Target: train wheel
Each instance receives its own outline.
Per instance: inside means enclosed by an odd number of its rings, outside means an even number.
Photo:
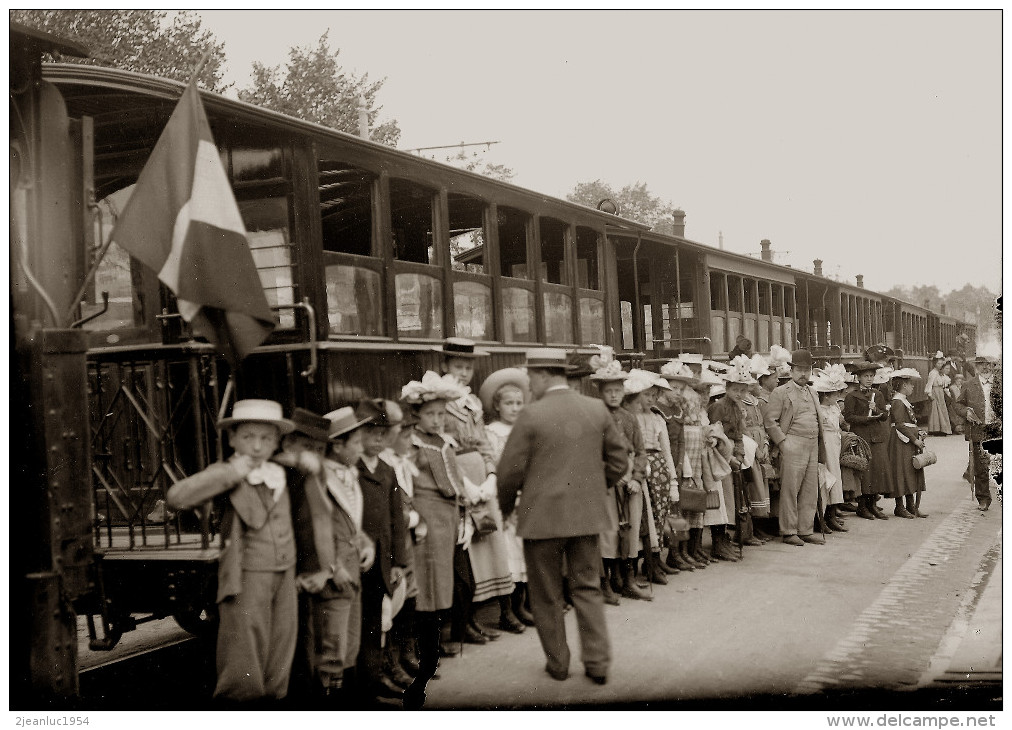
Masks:
[[[173,614],[174,619],[180,627],[194,635],[200,637],[213,636],[217,630],[218,622],[218,614],[216,604],[205,606],[190,606]]]

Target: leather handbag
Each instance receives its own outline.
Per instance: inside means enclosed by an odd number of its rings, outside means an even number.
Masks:
[[[933,464],[937,463],[937,457],[935,453],[929,450],[925,450],[912,456],[912,464],[915,469],[922,469]]]
[[[720,504],[718,491],[710,491],[682,486],[679,491],[679,507],[681,511],[694,512],[704,512],[709,509],[718,509]]]

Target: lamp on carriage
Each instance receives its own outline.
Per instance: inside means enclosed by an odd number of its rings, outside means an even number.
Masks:
[[[601,200],[597,205],[597,209],[608,214],[617,215],[619,214],[619,208],[617,204],[614,200],[606,198]]]

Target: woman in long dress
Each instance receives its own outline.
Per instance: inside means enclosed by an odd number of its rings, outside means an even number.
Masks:
[[[933,434],[950,435],[952,430],[945,398],[945,390],[949,385],[949,378],[942,372],[947,362],[941,352],[937,352],[933,364],[933,369],[929,372],[925,385],[925,393],[931,398],[931,407],[928,420],[928,432]]]
[[[820,397],[820,413],[826,456],[825,467],[833,483],[825,488],[820,482],[825,509],[826,524],[832,530],[838,532],[849,531],[843,524],[843,516],[837,507],[844,502],[843,478],[840,462],[842,446],[842,406],[847,388],[846,371],[842,365],[830,365],[815,381],[814,386]]]
[[[914,390],[913,380],[921,376],[912,368],[905,368],[893,374],[894,394],[890,414],[891,430],[888,448],[891,463],[892,491],[896,505],[894,514],[899,517],[908,518],[929,516],[919,510],[920,493],[925,491],[924,469],[914,469],[912,457],[925,447],[922,434],[918,429],[913,408],[908,399]]]

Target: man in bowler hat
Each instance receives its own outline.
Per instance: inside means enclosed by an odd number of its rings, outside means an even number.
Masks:
[[[781,454],[781,484],[779,518],[783,542],[800,547],[806,543],[824,544],[824,537],[814,534],[814,522],[818,504],[818,463],[825,460],[820,423],[818,399],[813,389],[809,386],[813,362],[811,353],[807,349],[792,352],[790,380],[774,389],[763,417],[770,440],[779,447]]]

